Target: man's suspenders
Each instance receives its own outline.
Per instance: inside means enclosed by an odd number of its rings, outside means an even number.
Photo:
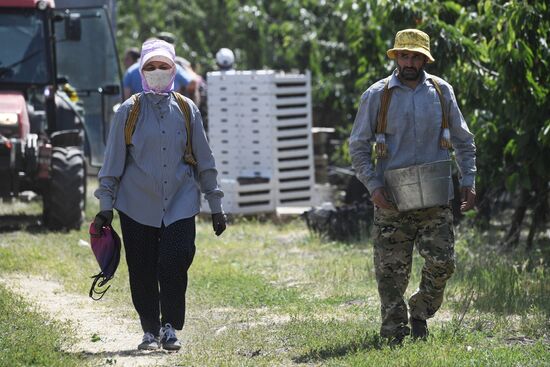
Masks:
[[[388,77],[385,82],[384,88],[382,94],[380,108],[377,115],[376,138],[375,152],[377,158],[387,158],[388,154],[387,146],[385,142],[385,135],[387,124],[387,115],[392,95],[393,89],[389,89],[388,85],[391,77]],[[438,82],[435,79],[429,78],[430,82],[434,85],[439,98],[442,111],[442,122],[441,127],[442,131],[440,141],[440,147],[443,149],[449,149],[451,146],[447,110],[444,101],[442,92]]]

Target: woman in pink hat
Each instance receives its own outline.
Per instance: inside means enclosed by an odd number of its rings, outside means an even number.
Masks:
[[[200,212],[200,192],[204,193],[211,209],[214,231],[218,236],[224,231],[226,226],[221,204],[222,192],[218,186],[215,161],[207,141],[199,111],[191,100],[173,93],[176,69],[174,46],[164,41],[155,39],[144,42],[141,49],[140,70],[143,88],[143,93],[124,102],[115,115],[108,138],[104,162],[99,174],[99,188],[94,192],[100,203],[100,211],[93,220],[98,229],[112,221],[114,207],[119,213],[129,275],[132,300],[140,319],[144,334],[138,349],[153,350],[162,347],[167,350],[179,350],[181,346],[175,332],[183,328],[185,316],[185,296],[187,285],[187,272],[195,255],[195,216]],[[127,128],[133,114],[135,125]],[[188,159],[188,148],[192,159]]]

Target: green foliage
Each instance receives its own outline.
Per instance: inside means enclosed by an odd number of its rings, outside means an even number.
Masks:
[[[314,125],[336,127],[340,138],[347,139],[361,93],[370,85],[390,72],[395,65],[384,54],[392,45],[395,32],[405,28],[419,28],[431,35],[432,53],[437,61],[428,67],[429,72],[442,76],[453,85],[461,108],[475,136],[478,149],[478,192],[482,200],[485,193],[506,189],[513,195],[520,188],[529,190],[527,206],[536,210],[547,200],[550,166],[544,162],[550,151],[550,123],[548,119],[550,84],[548,35],[550,31],[550,10],[546,1],[502,0],[468,1],[349,0],[327,1],[293,0],[276,1],[258,0],[201,0],[156,2],[119,0],[118,39],[122,49],[137,44],[161,30],[173,32],[177,37],[177,52],[196,63],[200,71],[205,72],[213,68],[215,51],[221,47],[230,47],[236,51],[238,69],[308,69],[312,71]],[[344,145],[332,156],[338,164],[349,164],[349,156]],[[537,211],[537,221],[544,222],[548,204]]]
[[[277,306],[283,305],[294,302],[299,298],[298,291],[291,289],[282,289],[269,284],[263,278],[248,274],[231,265],[221,264],[214,262],[205,261],[199,265],[202,270],[194,277],[193,282],[197,292],[197,298],[201,299],[201,303],[222,306],[239,306],[254,307]]]

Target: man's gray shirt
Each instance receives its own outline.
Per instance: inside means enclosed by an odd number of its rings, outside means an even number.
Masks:
[[[178,220],[195,216],[200,210],[200,197],[199,186],[208,201],[212,213],[222,212],[221,199],[224,195],[217,185],[217,172],[213,155],[208,143],[198,109],[190,99],[185,98],[191,107],[191,130],[193,154],[198,163],[195,169],[183,161],[187,138],[184,117],[173,94],[163,95],[151,93],[143,93],[140,100],[140,111],[130,145],[127,149],[124,134],[126,121],[133,102],[131,97],[122,104],[113,119],[106,148],[104,163],[99,173],[99,188],[94,192],[100,203],[100,210],[110,210],[115,208],[123,212],[139,223],[155,227],[167,226]]]
[[[450,150],[440,148],[442,114],[441,103],[435,88],[428,78],[435,79],[440,85],[447,110],[452,144],[461,175],[460,182],[461,186],[468,187],[474,186],[476,168],[475,163],[475,154],[476,150],[473,137],[460,111],[451,85],[440,78],[424,72],[418,85],[414,90],[402,83],[397,76],[397,70],[390,77],[388,86],[393,92],[387,116],[386,141],[388,149],[388,158],[378,159],[375,166],[372,157],[372,145],[376,140],[377,116],[386,79],[380,80],[367,89],[362,96],[349,141],[351,159],[358,178],[367,188],[371,194],[377,189],[384,186],[384,171],[450,159]]]

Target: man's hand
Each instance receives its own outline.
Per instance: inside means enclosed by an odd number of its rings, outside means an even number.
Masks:
[[[461,187],[460,192],[461,190],[461,205],[460,210],[463,212],[467,211],[473,208],[475,204],[475,200],[476,196],[475,188],[471,187]]]
[[[375,189],[371,196],[371,200],[374,204],[380,208],[385,209],[392,210],[396,210],[395,206],[388,200],[389,197],[386,191],[383,187],[382,187]]]
[[[111,225],[111,224],[113,217],[113,211],[111,210],[104,210],[106,211],[101,211],[95,216],[94,220],[94,224],[95,230],[97,234],[100,234],[103,226]]]
[[[215,213],[213,214],[212,215],[212,221],[213,229],[216,235],[219,236],[225,231],[226,227],[226,219],[225,214],[221,213]]]

